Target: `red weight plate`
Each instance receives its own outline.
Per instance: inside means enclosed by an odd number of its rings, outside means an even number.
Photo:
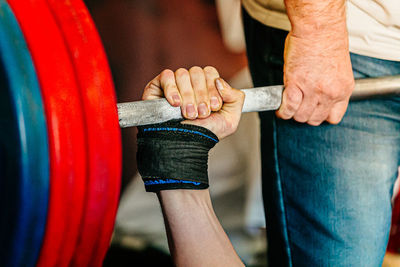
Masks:
[[[387,251],[399,254],[400,252],[400,195],[398,192],[398,194],[395,198],[393,207],[392,211],[392,215],[391,228],[388,246]]]
[[[86,202],[79,239],[72,262],[72,266],[101,266],[111,239],[119,197],[121,170],[121,139],[116,102],[115,92],[106,56],[95,26],[85,5],[81,0],[47,0],[48,5],[56,20],[62,32],[76,71],[76,76],[78,80],[85,113],[89,157],[88,162],[89,169],[88,176],[88,191],[86,197]]]
[[[38,262],[38,266],[58,266],[60,256],[66,257],[63,247],[76,247],[85,198],[87,169],[86,134],[81,100],[73,66],[71,61],[61,33],[47,5],[45,0],[7,0],[15,14],[24,34],[36,68],[42,92],[48,127],[50,158],[50,190],[49,207],[44,240]]]

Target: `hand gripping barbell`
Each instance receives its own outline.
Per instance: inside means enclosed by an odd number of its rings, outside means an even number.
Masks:
[[[182,119],[182,115],[179,107],[174,107],[169,104],[166,99],[155,99],[157,100],[138,101],[118,104],[118,109],[119,123],[122,128],[164,122],[173,119]],[[241,90],[245,93],[245,100],[242,112],[258,112],[262,111],[275,110],[280,107],[282,99],[282,93],[285,88],[281,85],[275,86],[267,86]],[[359,79],[355,81],[355,87],[350,100],[357,100],[388,95],[393,95],[400,94],[400,75],[396,76],[392,76],[375,78]]]

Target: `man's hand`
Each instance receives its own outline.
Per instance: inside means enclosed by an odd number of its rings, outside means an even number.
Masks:
[[[324,1],[304,0],[285,0],[287,12],[293,28],[286,38],[284,58],[284,79],[285,89],[283,93],[282,104],[276,115],[283,119],[290,119],[316,126],[325,121],[334,124],[339,123],[345,114],[350,96],[354,87],[354,81],[349,54],[345,12],[345,0],[328,0]]]
[[[215,133],[220,140],[236,131],[240,119],[242,107],[244,102],[244,93],[239,90],[231,88],[224,80],[220,78],[216,69],[212,67],[206,67],[203,69],[199,67],[192,67],[189,71],[181,68],[174,72],[170,70],[165,70],[156,77],[145,87],[142,99],[147,100],[165,97],[172,106],[181,106],[182,114],[187,119],[181,123],[193,124],[204,127]]]

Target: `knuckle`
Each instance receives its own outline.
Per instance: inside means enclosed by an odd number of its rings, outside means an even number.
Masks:
[[[190,74],[201,74],[203,73],[203,69],[201,67],[197,66],[194,66],[190,68],[189,71]]]
[[[285,113],[286,113],[290,114],[296,112],[294,111],[298,111],[297,110],[298,105],[293,103],[293,102],[288,101],[285,106]]]
[[[164,88],[164,91],[170,93],[178,91],[178,89],[175,83],[169,83],[171,84],[167,84],[166,88]]]
[[[328,86],[324,88],[323,92],[329,99],[334,100],[343,99],[349,96],[353,90],[355,84],[353,79],[350,80],[337,83],[332,86]]]
[[[196,95],[195,99],[197,104],[199,104],[205,102],[209,107],[209,100],[208,95],[201,93],[203,94],[196,94]]]
[[[176,70],[175,73],[176,77],[177,77],[181,78],[189,75],[189,73],[187,69],[183,68],[180,68]]]
[[[344,86],[345,87],[353,87],[355,84],[354,76],[353,76],[352,72],[348,75],[345,74],[338,78],[338,82]]]
[[[195,93],[196,97],[201,98],[208,98],[208,91],[207,87],[203,86],[200,82],[193,82],[193,89]]]
[[[325,94],[329,99],[334,100],[341,98],[342,96],[343,91],[337,88],[333,87],[334,88],[329,88],[324,91]]]
[[[182,91],[181,92],[181,96],[186,99],[193,98],[193,92],[189,90],[184,90]]]
[[[160,75],[162,77],[160,78],[170,77],[174,75],[173,71],[169,69],[166,69],[162,71]]]
[[[301,93],[297,90],[288,90],[286,94],[287,102],[290,103],[290,106],[295,106],[301,102]]]
[[[214,73],[218,74],[218,72],[216,68],[212,66],[207,66],[205,67],[204,68],[204,72],[206,72],[208,74],[214,74]]]

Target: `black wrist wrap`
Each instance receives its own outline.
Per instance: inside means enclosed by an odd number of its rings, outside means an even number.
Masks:
[[[144,126],[138,127],[138,148],[137,157],[138,169],[145,183],[146,191],[151,192],[156,192],[161,190],[180,189],[203,189],[208,188],[208,152],[218,141],[218,137],[206,128],[187,124],[181,124],[180,121],[173,120],[165,123]]]

